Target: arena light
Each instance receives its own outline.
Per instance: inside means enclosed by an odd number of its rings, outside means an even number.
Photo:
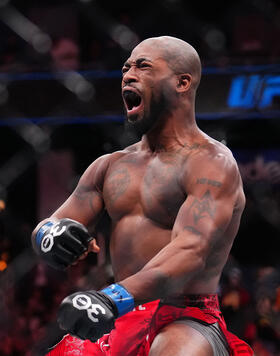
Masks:
[[[130,51],[139,43],[139,39],[136,33],[132,31],[129,27],[116,21],[100,8],[96,2],[97,1],[83,0],[78,1],[83,4],[82,8],[85,15],[90,21],[90,22],[94,28],[97,27],[103,32],[107,34],[122,48],[126,51]]]
[[[31,42],[32,40],[32,45],[35,50],[40,53],[46,53],[50,51],[52,44],[52,42],[50,36],[40,31],[33,36]]]
[[[0,0],[0,7],[6,7],[4,6],[8,5],[9,1],[10,0]]]
[[[51,48],[52,43],[51,39],[49,35],[40,30],[40,28],[33,23],[27,18],[23,15],[15,8],[11,6],[6,6],[0,13],[0,17],[3,22],[9,27],[19,36],[31,45],[37,52],[42,53],[47,53]]]
[[[20,136],[38,153],[43,153],[50,149],[50,139],[49,134],[38,126],[30,122],[28,124],[19,126],[20,127],[15,128],[15,129]]]
[[[38,53],[45,54],[49,53],[52,47],[52,41],[49,35],[45,33],[37,26],[28,19],[12,6],[6,6],[0,13],[0,19],[18,35],[31,45]],[[72,71],[63,73],[63,77],[55,76],[57,80],[63,84],[68,89],[77,95],[80,100],[87,102],[93,98],[95,94],[95,89],[93,85],[77,72]],[[0,94],[3,93],[3,96],[0,100],[0,105],[5,102],[8,98],[4,87],[0,85]]]
[[[7,268],[7,264],[6,261],[2,260],[0,260],[0,272],[2,272]]]
[[[81,74],[77,72],[71,71],[72,72],[67,72],[63,78],[57,80],[60,80],[66,88],[75,94],[80,100],[88,102],[89,101],[93,98],[95,94],[95,90],[92,84],[84,78]]]
[[[137,35],[126,26],[121,24],[117,24],[119,25],[114,26],[111,31],[111,36],[114,40],[116,42],[124,49],[128,51],[132,50],[139,42],[139,39]]]
[[[4,211],[6,209],[6,205],[5,201],[6,200],[0,199],[0,212]]]

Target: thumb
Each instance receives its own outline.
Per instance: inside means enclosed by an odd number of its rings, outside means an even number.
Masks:
[[[98,253],[100,251],[100,247],[97,244],[96,239],[92,239],[94,240],[91,240],[88,246],[88,252],[93,252]]]

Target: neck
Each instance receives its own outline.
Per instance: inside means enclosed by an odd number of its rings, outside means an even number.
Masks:
[[[197,137],[199,130],[197,126],[195,121],[195,117],[194,113],[191,115],[186,114],[184,111],[181,113],[177,111],[165,118],[159,120],[159,124],[158,124],[151,130],[142,137],[141,143],[142,149],[147,149],[153,152],[162,151],[170,151],[177,150],[181,148],[192,144],[192,143]]]

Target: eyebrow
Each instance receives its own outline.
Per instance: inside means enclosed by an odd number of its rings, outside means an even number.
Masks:
[[[149,59],[144,57],[140,57],[142,58],[138,58],[135,62],[136,65],[139,65],[144,61],[152,62],[153,61]],[[128,61],[126,61],[123,66],[126,67],[130,67],[131,65],[132,64]]]

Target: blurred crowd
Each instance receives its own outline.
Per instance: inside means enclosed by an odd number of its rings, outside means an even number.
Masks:
[[[239,266],[239,264],[230,259],[227,265],[221,282],[220,293],[221,308],[230,330],[238,335],[248,342],[252,347],[256,356],[267,356],[280,355],[280,278],[280,273],[279,269],[269,266],[261,266],[249,269]]]
[[[70,1],[60,0],[55,2],[46,0],[21,2],[16,0],[10,0],[11,5],[15,7],[16,12],[10,11],[6,13],[12,18],[4,23],[0,22],[0,71],[28,71],[94,69],[119,69],[133,45],[147,37],[169,34],[183,39],[189,42],[198,50],[204,64],[216,66],[226,66],[232,64],[263,64],[279,62],[280,54],[279,36],[280,32],[280,9],[278,1],[273,0],[243,1],[222,2],[218,0],[208,3],[197,2],[187,3],[180,0],[165,0],[161,2],[156,1],[149,5],[148,12],[144,6],[136,10],[128,0],[117,5],[104,1]],[[42,43],[36,38],[26,38],[25,32],[13,31],[11,23],[20,20],[27,26],[31,24],[48,37],[42,37]],[[22,21],[22,15],[28,22]],[[35,30],[31,26],[28,31]]]

